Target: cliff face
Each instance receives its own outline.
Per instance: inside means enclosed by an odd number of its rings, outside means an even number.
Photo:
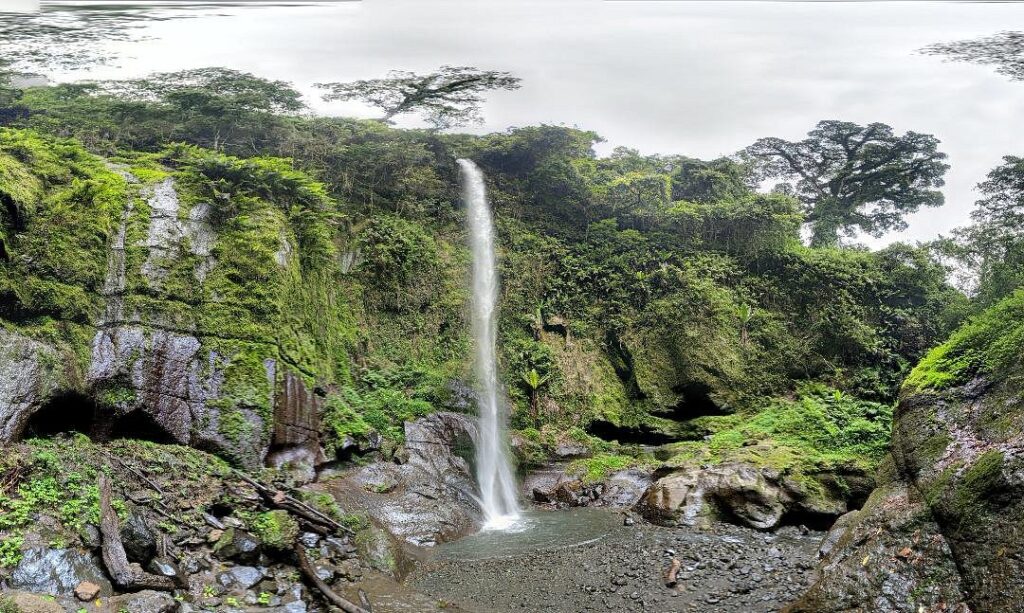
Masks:
[[[977,611],[1016,611],[1024,600],[1024,536],[1021,532],[1024,515],[1024,292],[1017,292],[961,329],[945,344],[932,351],[912,373],[905,384],[894,422],[891,470],[860,513],[843,523],[849,527],[837,530],[838,545],[825,557],[819,581],[794,611],[880,610],[917,611],[919,606],[969,609]]]
[[[213,451],[247,467],[259,464],[270,450],[302,448],[315,455],[318,399],[313,390],[318,382],[347,376],[337,357],[344,317],[337,313],[330,276],[334,248],[329,227],[332,205],[321,186],[277,159],[240,160],[186,147],[112,163],[89,155],[76,145],[40,138],[30,132],[0,132],[0,199],[4,204],[0,290],[3,296],[1,371],[8,374],[0,388],[0,442],[10,442],[31,433],[76,428],[102,437],[132,436],[177,442]]]

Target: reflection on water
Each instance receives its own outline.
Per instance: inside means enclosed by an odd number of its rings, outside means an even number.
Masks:
[[[323,3],[312,1],[254,2],[238,1],[184,2],[169,0],[158,0],[154,2],[45,2],[37,13],[0,12],[0,57],[10,61],[17,70],[45,72],[52,69],[72,70],[115,62],[118,58],[110,43],[146,40],[141,30],[155,22],[208,17],[227,17],[240,10],[258,10],[277,7],[312,6]]]
[[[524,513],[514,529],[506,531],[489,530],[479,532],[456,541],[438,546],[434,552],[434,556],[441,559],[460,560],[473,560],[508,557],[539,551],[586,545],[600,540],[618,531],[624,530],[621,514],[613,511],[587,508],[580,508],[566,511],[550,511],[532,510]]]

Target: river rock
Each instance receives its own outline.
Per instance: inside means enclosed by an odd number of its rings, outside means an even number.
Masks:
[[[145,590],[140,592],[120,595],[107,599],[105,610],[113,612],[127,611],[131,612],[160,613],[172,613],[178,609],[178,603],[169,593]]]
[[[243,589],[247,589],[255,585],[261,581],[264,576],[263,572],[254,567],[244,566],[235,566],[218,576],[218,582],[225,587],[231,588],[235,587]]]
[[[214,546],[214,555],[223,560],[232,560],[243,563],[249,564],[258,562],[262,547],[261,542],[251,534],[240,529],[228,528],[220,537]]]
[[[124,547],[129,560],[144,565],[156,555],[156,534],[148,524],[144,516],[139,513],[131,513],[121,527],[121,536]]]
[[[72,596],[76,588],[83,582],[88,582],[98,585],[100,595],[108,595],[112,593],[112,588],[102,569],[101,562],[93,555],[76,550],[38,547],[25,550],[21,560],[12,573],[8,583],[11,587],[29,592],[42,593],[58,596]]]

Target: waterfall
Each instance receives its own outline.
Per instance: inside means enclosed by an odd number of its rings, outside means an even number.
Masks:
[[[475,372],[479,393],[479,432],[476,451],[477,475],[481,494],[480,501],[485,517],[485,529],[501,529],[511,527],[520,515],[506,432],[507,403],[500,389],[496,360],[496,350],[498,279],[495,261],[493,224],[482,172],[471,160],[459,159],[464,201],[466,206],[472,256],[472,327],[475,355]]]

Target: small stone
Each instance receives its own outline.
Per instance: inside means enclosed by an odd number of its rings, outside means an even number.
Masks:
[[[224,530],[220,529],[212,529],[207,535],[207,543],[214,543],[218,541],[224,533]]]
[[[318,534],[311,532],[303,532],[299,538],[300,542],[307,548],[312,549],[318,546],[320,538]]]
[[[80,600],[86,602],[95,599],[101,590],[100,586],[94,583],[87,581],[83,581],[78,584],[74,590],[75,596]]]

